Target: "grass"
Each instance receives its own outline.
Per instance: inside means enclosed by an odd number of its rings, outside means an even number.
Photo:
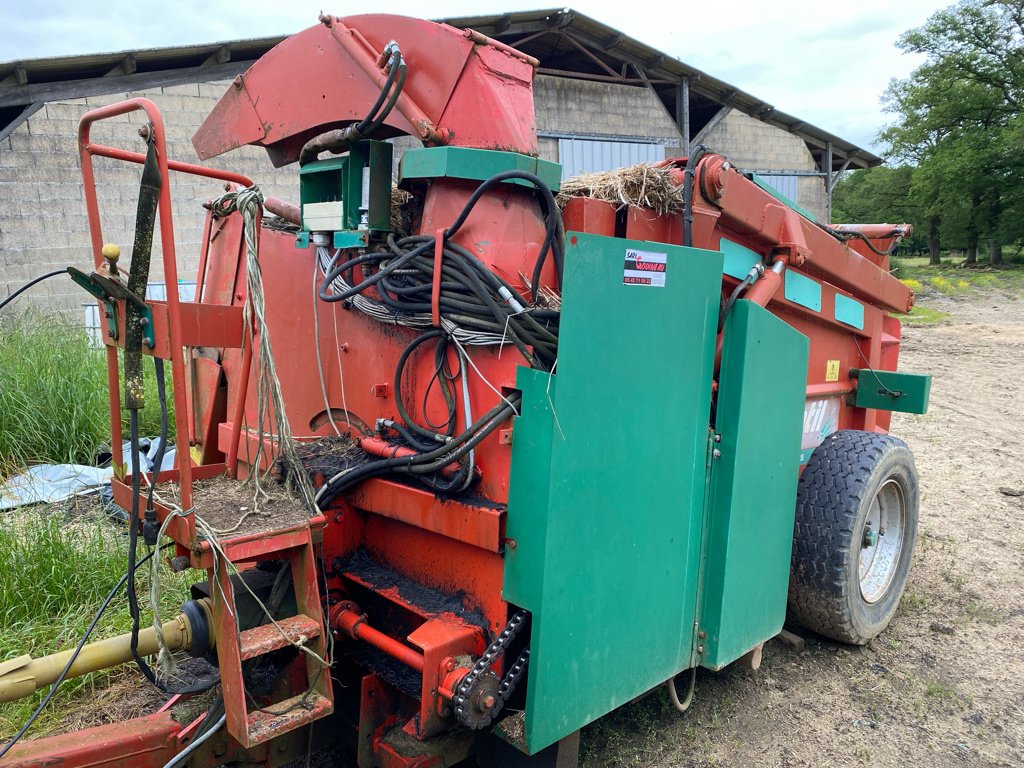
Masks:
[[[0,322],[0,478],[36,463],[93,463],[97,448],[111,440],[105,353],[90,346],[83,328],[60,318],[23,314]],[[140,417],[140,432],[144,435],[159,434],[159,412],[152,363],[147,361],[146,385],[147,389],[146,407]]]
[[[1024,262],[1009,262],[995,267],[985,263],[968,266],[963,264],[962,259],[947,259],[937,266],[928,265],[927,259],[893,259],[892,272],[917,294],[923,296],[934,295],[957,296],[966,295],[977,289],[1003,292],[1011,295],[1024,296]]]
[[[79,514],[70,507],[34,507],[0,514],[0,550],[6,558],[0,577],[0,661],[28,654],[36,657],[74,647],[87,627],[96,609],[124,573],[128,547],[126,529],[111,522],[97,503],[79,500],[88,508]],[[92,706],[92,693],[125,673],[114,669],[66,681],[26,737],[33,738],[51,732],[64,716]],[[25,722],[46,691],[39,692],[32,697],[0,705],[0,743],[4,742]],[[96,640],[129,631],[131,625],[123,589],[108,608],[90,639]],[[161,574],[162,591],[161,614],[166,621],[188,596],[189,575],[174,575],[165,567]],[[149,564],[139,574],[138,587],[143,603],[143,627],[151,621],[148,606]]]

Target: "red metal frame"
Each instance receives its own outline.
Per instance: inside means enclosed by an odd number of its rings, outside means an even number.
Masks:
[[[218,340],[226,346],[231,339],[231,326],[237,312],[230,309],[221,322],[195,323],[188,335],[183,327],[182,308],[178,290],[178,274],[171,203],[170,170],[251,187],[253,181],[242,175],[173,160],[168,157],[163,119],[156,105],[147,98],[135,98],[91,110],[79,121],[78,143],[87,213],[95,267],[98,271],[105,262],[102,255],[103,237],[92,157],[98,156],[139,164],[145,163],[146,154],[94,143],[89,139],[93,123],[137,111],[147,114],[151,139],[155,143],[158,164],[162,179],[158,209],[166,299],[166,312],[162,313],[154,302],[154,333],[159,334],[161,324],[165,323],[168,345],[158,344],[152,353],[170,360],[172,369],[172,391],[175,404],[175,436],[178,461],[175,479],[181,483],[181,507],[186,510],[192,508],[192,485],[194,474],[189,450],[190,424],[183,367],[185,354],[190,342],[197,345],[200,325],[229,329],[229,337]],[[122,442],[120,387],[117,346],[107,338],[107,365],[113,458],[115,465],[124,466]],[[177,539],[180,544],[187,545],[195,538],[194,520],[190,517],[185,520],[187,537]]]

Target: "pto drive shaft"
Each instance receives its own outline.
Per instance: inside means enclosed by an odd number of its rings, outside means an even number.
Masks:
[[[51,685],[59,676],[73,654],[73,650],[67,650],[36,659],[26,655],[0,663],[0,704],[29,696],[37,689]],[[212,649],[213,636],[210,630],[211,608],[209,598],[196,601],[189,601],[175,618],[161,625],[168,650]],[[65,677],[70,678],[112,667],[131,660],[131,635],[128,633],[85,645]],[[151,656],[159,651],[155,629],[149,626],[138,633],[138,652],[140,656]],[[202,633],[197,639],[196,633]]]

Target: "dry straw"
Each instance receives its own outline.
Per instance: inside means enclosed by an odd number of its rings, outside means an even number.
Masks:
[[[562,182],[557,198],[558,207],[563,208],[571,197],[589,197],[609,202],[620,208],[632,205],[651,209],[660,214],[676,213],[683,209],[683,190],[673,179],[670,168],[646,164],[638,164],[614,170],[581,174]]]

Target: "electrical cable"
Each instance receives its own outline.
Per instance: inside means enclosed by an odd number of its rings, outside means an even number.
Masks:
[[[67,271],[63,269],[53,271],[40,276],[23,285],[1,301],[0,302],[0,310],[1,310],[16,299],[20,295],[35,285],[47,279],[60,275],[68,275]]]
[[[64,681],[102,616],[116,595],[128,580],[127,572],[118,582],[108,594],[100,606],[65,666],[56,679],[43,699],[25,723],[0,752],[0,759],[21,739],[49,703],[59,687]],[[150,552],[136,565],[141,565],[154,556],[155,552]]]
[[[674,707],[681,713],[685,713],[692,703],[694,695],[697,668],[693,666],[691,673],[687,691],[684,699],[680,701],[675,685],[675,678],[668,680],[666,684],[668,691],[670,700]]]
[[[216,722],[212,727],[200,736],[196,737],[187,747],[176,755],[162,767],[164,768],[175,768],[189,759],[193,753],[215,734],[226,723],[226,712]]]
[[[191,694],[203,692],[218,684],[220,680],[219,674],[206,680],[179,688],[173,688],[161,682],[148,664],[138,652],[139,635],[141,620],[135,581],[135,576],[138,565],[136,561],[139,522],[139,505],[141,493],[141,473],[139,463],[138,411],[132,408],[129,412],[129,435],[132,478],[127,583],[127,593],[130,615],[132,620],[130,644],[130,652],[138,667],[145,677],[162,692],[170,694]]]

